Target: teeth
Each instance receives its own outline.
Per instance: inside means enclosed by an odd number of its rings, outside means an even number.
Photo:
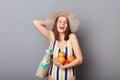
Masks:
[[[64,27],[60,27],[60,29],[64,29]]]

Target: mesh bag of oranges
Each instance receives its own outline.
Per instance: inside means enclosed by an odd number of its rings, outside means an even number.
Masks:
[[[66,53],[65,55],[64,51],[62,51],[58,53],[58,57],[53,58],[55,59],[53,60],[58,61],[63,65],[65,65],[70,63],[76,58],[73,56],[68,56],[70,57],[66,58]]]

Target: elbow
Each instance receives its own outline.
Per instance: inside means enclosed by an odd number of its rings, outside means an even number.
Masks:
[[[83,59],[82,58],[78,60],[78,65],[82,64],[83,63]]]
[[[38,29],[40,26],[38,20],[33,20],[33,22],[32,22],[34,26]]]
[[[35,20],[34,19],[32,23],[35,25],[37,21]]]

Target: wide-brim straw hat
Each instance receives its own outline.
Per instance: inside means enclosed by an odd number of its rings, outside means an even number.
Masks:
[[[80,24],[79,19],[75,14],[70,11],[66,10],[57,10],[53,12],[52,12],[49,14],[48,15],[45,20],[45,25],[48,29],[52,30],[54,23],[56,18],[60,16],[64,16],[68,18],[70,25],[70,29],[73,33],[74,32],[78,29],[79,25]]]

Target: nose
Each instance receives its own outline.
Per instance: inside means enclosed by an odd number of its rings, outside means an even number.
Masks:
[[[63,25],[65,25],[65,23],[63,22],[60,23]]]

